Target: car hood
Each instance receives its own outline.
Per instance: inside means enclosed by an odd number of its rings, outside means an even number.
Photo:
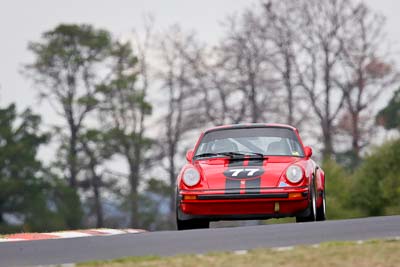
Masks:
[[[253,159],[231,159],[227,158],[211,159],[198,160],[195,164],[209,189],[216,189],[237,188],[241,187],[240,183],[247,186],[263,188],[270,187],[276,187],[280,185],[282,175],[290,165],[301,160],[301,158],[295,157],[271,157],[267,159],[251,158]]]

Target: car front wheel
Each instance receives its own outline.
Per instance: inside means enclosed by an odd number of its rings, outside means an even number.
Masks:
[[[178,190],[177,188],[175,197],[176,209],[176,220],[177,230],[183,230],[200,229],[209,228],[210,222],[207,220],[194,219],[184,220],[180,220],[178,214],[179,208],[180,210],[179,203]]]
[[[312,222],[317,220],[317,199],[315,187],[313,182],[310,188],[310,197],[311,195],[309,206],[309,215],[307,216],[297,216],[296,218],[296,222]]]

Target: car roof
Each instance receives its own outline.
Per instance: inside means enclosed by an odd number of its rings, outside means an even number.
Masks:
[[[243,124],[239,124],[223,125],[210,128],[204,131],[204,133],[221,130],[230,129],[235,129],[254,128],[264,128],[272,127],[281,128],[285,128],[290,129],[294,131],[297,131],[297,129],[291,125],[274,123],[247,123]]]

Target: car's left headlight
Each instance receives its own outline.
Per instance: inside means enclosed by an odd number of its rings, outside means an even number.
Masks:
[[[183,175],[183,182],[188,186],[193,186],[199,183],[200,179],[200,175],[198,171],[196,169],[192,168],[187,168],[189,169],[186,169]]]
[[[298,183],[302,180],[304,175],[303,176],[303,171],[301,167],[296,165],[291,165],[286,171],[286,176],[288,180],[292,183]]]

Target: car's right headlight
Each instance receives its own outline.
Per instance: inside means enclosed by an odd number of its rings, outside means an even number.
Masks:
[[[193,186],[199,183],[200,181],[200,175],[198,171],[196,169],[192,168],[189,168],[185,170],[183,176],[183,182],[188,186]]]
[[[292,183],[299,183],[302,179],[304,175],[303,174],[303,169],[299,166],[295,165],[291,165],[286,171],[286,176],[288,180]]]

